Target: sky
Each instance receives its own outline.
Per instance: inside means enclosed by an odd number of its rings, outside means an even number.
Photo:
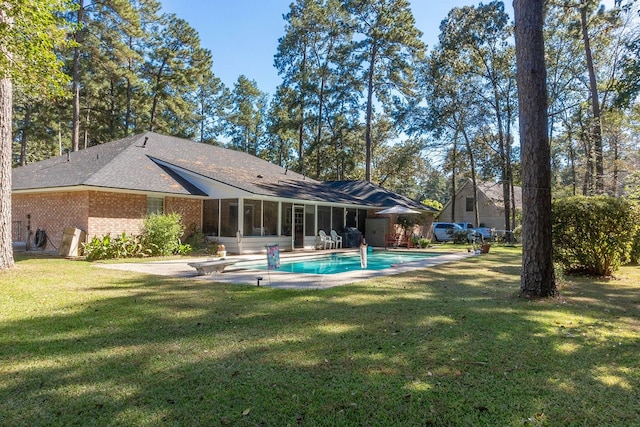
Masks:
[[[289,6],[293,0],[160,0],[165,13],[173,13],[185,20],[200,34],[201,46],[210,50],[213,58],[213,72],[227,87],[232,88],[240,75],[256,81],[259,89],[273,95],[276,88],[281,82],[273,63],[278,44],[278,39],[284,35],[285,22],[282,16],[289,12]],[[439,25],[452,8],[479,4],[481,0],[410,0],[417,27],[423,34],[423,42],[431,49],[438,41]],[[513,20],[512,0],[505,0],[505,10]],[[608,9],[613,5],[614,0],[602,0]],[[485,5],[490,0],[484,0]]]
[[[213,72],[227,87],[231,88],[241,74],[252,80],[256,80],[259,90],[273,94],[281,81],[273,64],[273,59],[278,47],[278,39],[284,35],[285,22],[283,17],[288,11],[292,0],[160,0],[163,8],[163,12],[174,13],[180,18],[184,19],[200,34],[201,46],[210,50],[213,58]],[[418,29],[423,32],[423,40],[430,48],[437,43],[440,23],[452,8],[468,5],[477,5],[480,1],[458,0],[411,0],[411,7]],[[509,15],[513,16],[511,1],[506,0],[505,9]]]

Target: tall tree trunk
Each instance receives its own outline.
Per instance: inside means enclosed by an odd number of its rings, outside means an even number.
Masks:
[[[159,101],[159,94],[161,87],[161,80],[163,76],[164,68],[166,64],[168,59],[165,57],[157,72],[155,76],[154,92],[150,114],[149,131],[154,132],[155,130],[155,123],[158,103]]]
[[[581,19],[581,26],[585,51],[586,62],[589,78],[590,92],[593,115],[592,138],[593,151],[595,166],[595,190],[596,194],[600,194],[604,193],[604,179],[603,156],[602,138],[601,115],[598,92],[597,83],[590,44],[590,39],[588,34],[586,1],[582,0],[580,9]]]
[[[12,173],[12,81],[7,77],[0,78],[0,270],[11,268],[14,264],[12,242],[12,224],[11,201]],[[0,15],[0,22],[4,20]]]
[[[576,154],[573,145],[573,135],[571,126],[568,126],[567,131],[567,138],[569,145],[569,158],[570,168],[572,180],[572,195],[575,196],[577,195],[577,178],[576,163],[575,165],[576,159]]]
[[[506,109],[507,113],[506,136],[506,143],[507,165],[510,199],[511,204],[510,209],[511,213],[510,232],[516,227],[516,218],[517,214],[516,210],[515,189],[513,174],[513,166],[511,158],[512,154],[512,138],[511,134],[512,114],[511,104],[509,98],[507,98]],[[514,240],[513,232],[508,234],[508,240],[511,244]],[[509,95],[512,92],[508,91]]]
[[[615,134],[611,140],[610,146],[613,150],[613,169],[612,173],[611,194],[615,197],[620,197],[619,184],[619,179],[620,171],[619,167],[620,157],[620,151],[618,134]]]
[[[594,166],[592,145],[588,137],[583,143],[583,147],[584,155],[587,161],[586,162],[583,183],[582,195],[589,196],[593,194],[593,188]]]
[[[205,114],[205,99],[206,99],[204,87],[204,81],[203,81],[200,87],[200,132],[199,130],[200,135],[199,142],[202,143],[204,142]]]
[[[368,75],[367,90],[367,98],[365,124],[365,180],[371,183],[372,143],[371,129],[372,125],[373,93],[374,88],[373,88],[375,65],[377,54],[377,45],[375,40],[372,45],[371,52]]]
[[[12,179],[12,107],[13,102],[12,83],[8,75],[0,74],[0,270],[4,270],[14,266],[12,239],[12,220],[11,201]],[[7,16],[3,10],[0,10],[0,25],[6,26],[9,34],[13,23],[11,18]],[[4,46],[0,46],[0,54],[10,61],[11,58],[8,52],[4,50]]]
[[[86,114],[84,130],[84,147],[82,148],[86,149],[88,146],[89,135],[88,133],[90,118],[91,107],[87,106],[87,110]]]
[[[319,92],[318,97],[318,118],[317,123],[316,142],[315,144],[317,152],[316,161],[316,176],[319,177],[321,173],[321,166],[323,162],[321,162],[321,156],[320,149],[321,151],[322,130],[324,99],[324,93],[325,79],[324,74],[321,79]]]
[[[80,82],[79,71],[80,45],[83,31],[82,24],[84,20],[84,0],[78,0],[77,23],[79,27],[75,35],[75,40],[78,44],[74,49],[73,54],[72,77],[73,110],[72,125],[72,138],[71,143],[73,151],[79,151],[80,119]]]
[[[133,60],[130,56],[127,60],[127,67],[129,72],[126,78],[126,107],[124,123],[124,129],[123,136],[125,137],[129,135],[131,125],[132,103],[133,88],[131,83],[130,76],[133,72]],[[129,49],[133,52],[133,37],[129,35]]]
[[[498,84],[495,78],[491,76],[495,103],[494,108],[496,116],[496,123],[498,131],[498,135],[499,151],[501,163],[501,178],[503,190],[505,229],[508,233],[511,229],[511,208],[510,185],[510,151],[507,146],[505,139],[505,134],[503,124],[502,111],[500,107],[500,100]],[[510,233],[507,235],[510,241]]]
[[[570,153],[570,164],[572,180],[572,195],[575,196],[577,195],[577,175],[575,163],[575,152],[572,145],[569,149]]]
[[[519,99],[520,132],[522,153],[523,197],[523,252],[521,285],[520,289],[521,295],[528,297],[549,297],[557,294],[555,282],[552,253],[551,214],[551,162],[548,127],[546,74],[544,58],[543,16],[544,0],[514,0],[517,76]]]
[[[501,160],[501,176],[503,193],[505,228],[506,232],[511,231],[511,195],[510,188],[511,182],[510,163],[510,151],[507,146],[506,140],[502,126],[502,120],[500,112],[498,108],[497,115],[498,135]],[[510,232],[507,235],[510,241]]]
[[[21,166],[25,166],[27,162],[27,148],[31,123],[31,115],[32,107],[27,104],[24,105],[25,111],[24,123],[22,129],[21,138],[20,163]]]
[[[479,212],[478,194],[477,191],[477,175],[476,168],[475,159],[472,148],[472,144],[463,126],[461,132],[465,141],[466,148],[469,158],[471,177],[473,189],[472,190],[473,194],[474,212],[474,226],[478,228],[480,223]]]
[[[456,131],[454,135],[453,147],[452,154],[452,169],[451,188],[452,186],[451,195],[452,195],[451,202],[451,222],[455,222],[456,202],[456,194],[457,190],[456,186],[457,174],[457,144],[458,132]]]
[[[300,104],[300,113],[298,133],[298,150],[299,168],[299,172],[306,176],[304,162],[304,141],[305,103],[306,79],[307,79],[306,74],[307,48],[308,47],[304,46],[303,53],[303,57],[301,65],[301,73],[303,82],[300,88],[301,97]]]

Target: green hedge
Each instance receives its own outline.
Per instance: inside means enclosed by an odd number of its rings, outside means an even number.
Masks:
[[[606,196],[597,196],[593,197],[575,196],[554,201],[552,206],[554,259],[569,273],[576,272],[601,276],[609,276],[623,264],[630,261],[633,243],[637,236],[639,215],[637,207],[628,200]]]

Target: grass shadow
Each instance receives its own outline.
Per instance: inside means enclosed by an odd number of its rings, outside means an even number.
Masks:
[[[563,286],[561,299],[534,301],[514,298],[519,286],[519,259],[517,251],[509,249],[455,263],[327,290],[284,290],[151,276],[115,271],[99,271],[80,264],[71,271],[60,273],[62,260],[26,260],[1,291],[15,304],[2,303],[1,341],[0,418],[9,425],[125,424],[129,425],[186,424],[259,425],[628,425],[640,418],[638,406],[640,379],[637,318],[638,284],[570,281]],[[25,285],[37,275],[45,285]]]

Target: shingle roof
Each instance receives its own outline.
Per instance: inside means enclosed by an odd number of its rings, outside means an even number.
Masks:
[[[364,204],[361,199],[332,188],[322,183],[245,153],[151,132],[147,132],[64,155],[13,169],[13,191],[83,186],[184,195],[207,196],[204,192],[186,178],[183,171],[256,195],[360,205]]]
[[[365,201],[368,205],[386,208],[392,207],[398,205],[413,209],[417,209],[423,211],[438,213],[439,211],[435,209],[414,201],[406,197],[393,192],[380,186],[364,180],[355,180],[353,181],[329,181],[324,183],[335,190],[349,194]]]
[[[502,183],[481,182],[477,182],[477,188],[482,192],[497,205],[501,205],[504,204],[504,200],[503,187]],[[516,207],[520,207],[522,202],[522,191],[520,186],[514,186],[513,190]],[[467,182],[471,185],[471,179]]]
[[[478,191],[484,194],[488,199],[492,201],[495,206],[504,206],[503,188],[502,183],[489,182],[477,181],[476,183]],[[521,208],[522,204],[522,190],[520,186],[514,186],[513,189],[516,208]],[[456,191],[456,196],[464,190],[468,186],[472,186],[472,179],[467,179],[461,187]],[[451,203],[450,199],[444,206],[443,210],[447,208]]]

